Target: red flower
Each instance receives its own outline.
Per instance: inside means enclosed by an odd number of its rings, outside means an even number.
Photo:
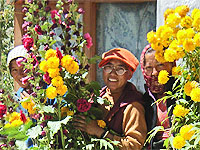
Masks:
[[[56,49],[56,54],[57,56],[60,60],[60,62],[63,57],[61,52],[57,46]]]
[[[85,99],[78,99],[77,102],[77,108],[79,112],[84,112],[88,111],[91,107],[91,103],[90,103]]]
[[[51,82],[49,75],[49,73],[47,71],[43,76],[43,80],[48,84],[52,83]]]
[[[27,37],[23,39],[23,43],[24,47],[28,52],[32,46],[33,48],[33,42],[34,44],[33,39],[34,38]]]
[[[87,43],[86,45],[88,49],[93,45],[92,40],[92,39],[89,33],[87,33],[84,35],[84,39],[86,39]]]
[[[0,104],[0,118],[2,118],[5,113],[6,115],[7,109],[6,105]]]
[[[35,31],[39,34],[37,35],[42,35],[43,33],[43,32],[40,26],[39,25],[35,25]]]
[[[51,13],[52,22],[55,24],[56,22],[56,16],[60,17],[59,18],[59,24],[61,24],[61,17],[57,10],[52,10]]]
[[[25,115],[21,109],[20,111],[20,118],[23,122],[24,124],[27,120],[27,119]]]

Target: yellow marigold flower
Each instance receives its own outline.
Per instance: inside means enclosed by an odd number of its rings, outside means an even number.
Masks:
[[[69,72],[69,73],[74,74],[79,70],[79,66],[77,62],[73,61],[72,62],[72,63],[64,68]]]
[[[191,14],[191,17],[194,19],[197,12],[200,12],[200,10],[196,8],[194,8]]]
[[[74,112],[72,111],[68,111],[67,114],[67,116],[73,116],[74,114]]]
[[[174,136],[173,143],[174,148],[179,149],[180,149],[186,144],[185,139],[181,136],[176,136],[175,138]]]
[[[198,85],[199,84],[195,81],[188,81],[184,86],[184,91],[187,96],[190,96],[190,94],[193,88],[196,88]]]
[[[16,112],[14,112],[10,115],[9,120],[10,124],[11,123],[15,120],[20,120],[20,113]]]
[[[55,68],[55,69],[50,68],[48,69],[49,77],[53,78],[59,75],[60,75],[59,70],[59,68]]]
[[[165,50],[164,57],[166,61],[170,62],[174,62],[176,60],[176,56],[177,54],[176,50],[168,48],[168,49]]]
[[[23,108],[27,109],[28,107],[28,102],[22,102],[21,104]]]
[[[97,123],[99,127],[104,128],[106,127],[106,123],[102,120],[97,120]]]
[[[183,48],[188,52],[193,51],[195,48],[195,43],[193,39],[185,39],[183,43]]]
[[[15,127],[19,126],[23,124],[23,121],[19,119],[20,120],[15,120],[11,123],[11,127]]]
[[[157,43],[152,43],[151,45],[152,49],[157,50],[155,51],[159,51],[163,50],[163,45],[159,42],[155,42]]]
[[[174,13],[174,9],[168,9],[164,12],[164,16],[165,20],[166,20],[169,14],[173,14]]]
[[[50,49],[46,51],[45,56],[46,61],[47,60],[52,57],[56,57],[57,53],[56,54],[56,50]]]
[[[28,104],[28,108],[27,108],[29,113],[32,114],[34,114],[36,112],[36,108],[32,108],[36,105],[32,102],[29,102]]]
[[[58,87],[57,88],[57,93],[61,95],[62,97],[68,90],[68,89],[66,85],[62,85]]]
[[[155,53],[155,57],[157,61],[162,63],[166,62],[165,58],[164,57],[164,52],[162,51],[156,51]]]
[[[177,13],[182,17],[186,16],[187,12],[189,12],[189,7],[185,5],[181,5],[183,6],[179,6],[175,8],[175,12]]]
[[[190,94],[192,100],[196,102],[200,102],[200,88],[196,88],[192,89],[192,90]]]
[[[189,109],[185,108],[181,105],[176,105],[173,111],[173,114],[177,117],[183,117],[189,113]]]
[[[70,55],[68,55],[64,56],[61,60],[61,65],[66,68],[68,66],[72,63],[73,59]]]
[[[194,39],[195,45],[196,47],[200,47],[200,33],[199,31],[196,35],[195,33]]]
[[[178,44],[182,45],[187,36],[187,34],[186,30],[180,30],[177,32],[177,36]]]
[[[147,33],[147,41],[150,43],[155,43],[157,41],[156,32],[154,32],[153,30]]]
[[[47,60],[47,64],[48,68],[50,68],[54,69],[59,67],[59,58],[55,57],[52,57]]]
[[[195,31],[191,28],[189,28],[185,30],[187,33],[187,38],[193,38],[195,34]]]
[[[180,75],[181,75],[181,67],[179,66],[177,67],[173,67],[172,70],[172,74],[173,76]]]
[[[48,61],[45,60],[41,61],[40,66],[39,64],[40,70],[42,70],[43,72],[47,72],[48,68],[47,66],[47,62]]]
[[[193,27],[198,31],[200,27],[200,11],[197,11],[194,16],[192,24]]]
[[[157,38],[161,38],[161,34],[165,28],[166,26],[167,25],[163,25],[159,27],[156,32],[156,36]]]
[[[46,96],[50,99],[54,99],[57,95],[57,91],[55,87],[51,86],[47,88],[46,91]]]
[[[174,14],[169,14],[166,20],[166,24],[170,27],[175,28],[181,21],[181,17],[176,13],[172,13]]]
[[[184,28],[190,28],[192,25],[192,21],[193,21],[191,17],[189,16],[185,16],[185,17],[181,19],[181,21],[180,25]]]
[[[58,76],[54,77],[51,81],[52,85],[56,87],[58,87],[64,84],[63,78],[61,76]]]
[[[173,34],[173,29],[171,27],[165,26],[164,27],[164,28],[162,32],[161,33],[161,38],[162,40],[166,40],[170,38],[171,38],[171,37]]]
[[[181,127],[180,132],[181,136],[186,140],[190,140],[193,135],[194,135],[195,131],[194,130],[190,130],[194,127],[191,125],[185,125]]]
[[[166,84],[169,79],[168,75],[170,74],[165,70],[162,70],[159,72],[158,81],[160,84]]]

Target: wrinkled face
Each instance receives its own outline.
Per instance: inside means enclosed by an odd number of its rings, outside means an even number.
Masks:
[[[24,88],[28,87],[29,83],[28,82],[24,85],[23,83],[22,85],[22,78],[27,76],[26,75],[26,73],[25,75],[23,68],[24,70],[24,65],[23,65],[19,67],[16,62],[16,58],[14,61],[13,59],[10,63],[10,68],[11,74],[14,79],[20,86],[20,87]]]
[[[162,63],[158,62],[155,58],[155,51],[151,51],[153,52],[150,52],[145,55],[145,59],[144,70],[146,75],[151,77],[150,83],[150,87],[149,87],[151,92],[154,93],[159,93],[163,92],[164,88],[164,86],[160,85],[158,82],[158,76],[160,71],[163,70],[167,70],[170,75],[172,70],[173,64],[168,62],[164,63]]]
[[[104,82],[111,91],[112,94],[117,93],[122,91],[125,86],[127,82],[127,80],[129,80],[132,76],[132,75],[128,68],[124,63],[119,60],[115,59],[111,59],[110,62],[109,62],[103,67],[105,68],[107,66],[113,69],[112,70],[110,73],[104,69],[103,70],[103,78]],[[122,75],[122,71],[124,69],[125,71]]]

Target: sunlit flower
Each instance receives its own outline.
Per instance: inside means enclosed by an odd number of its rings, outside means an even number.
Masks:
[[[175,138],[174,136],[173,143],[174,148],[179,149],[180,149],[186,144],[185,139],[181,136],[176,136]]]
[[[199,32],[195,34],[194,38],[195,46],[200,47],[200,32]]]
[[[170,27],[175,28],[181,21],[181,17],[176,13],[172,13],[174,14],[169,14],[166,20],[166,24]]]
[[[170,62],[174,62],[176,60],[176,56],[177,54],[176,50],[169,48],[165,50],[164,57],[166,61]]]
[[[156,31],[155,33],[153,30],[147,33],[147,41],[150,43],[156,43],[157,39],[156,35]]]
[[[200,88],[196,88],[192,89],[192,90],[190,94],[192,100],[196,102],[200,102]]]
[[[162,70],[159,72],[158,81],[160,84],[166,84],[169,79],[168,75],[170,74],[165,70]]]
[[[195,44],[193,39],[185,39],[183,43],[183,48],[188,52],[193,51],[195,48]]]
[[[45,60],[41,61],[40,66],[39,64],[40,70],[42,70],[43,72],[47,72],[48,68],[47,66],[47,62],[48,61]]]
[[[97,123],[99,127],[104,128],[106,127],[106,123],[102,120],[97,120]]]
[[[57,53],[56,54],[56,50],[50,49],[46,51],[45,56],[46,61],[47,60],[51,57],[56,57]]]
[[[57,89],[57,93],[61,95],[62,97],[68,90],[68,89],[66,85],[63,85],[59,86],[55,89]]]
[[[181,75],[181,67],[179,66],[175,67],[173,67],[172,70],[172,74],[173,76],[180,75]]]
[[[173,14],[174,13],[174,9],[169,9],[169,8],[164,12],[164,16],[165,20],[166,20],[169,14]]]
[[[184,28],[190,28],[192,25],[192,18],[189,16],[185,16],[185,17],[181,19],[181,21],[180,25]]]
[[[184,91],[187,96],[190,96],[190,94],[193,88],[196,88],[198,85],[199,84],[195,81],[188,81],[184,86]]]
[[[183,117],[189,113],[189,109],[185,108],[181,105],[176,105],[173,111],[173,114],[177,117]]]
[[[57,91],[55,87],[51,86],[47,88],[46,91],[46,96],[50,99],[54,99],[57,95]]]
[[[63,85],[64,81],[63,83],[63,78],[61,76],[57,76],[53,78],[52,81],[51,81],[53,86],[58,87],[62,85]]]
[[[163,63],[166,62],[165,58],[164,57],[164,53],[161,49],[161,51],[156,51],[155,54],[155,59],[159,62]]]
[[[60,71],[59,68],[55,68],[55,69],[50,68],[48,69],[49,77],[53,78],[61,74],[58,72]]]
[[[180,132],[181,136],[186,140],[190,140],[193,135],[194,135],[195,131],[196,130],[190,130],[194,127],[191,125],[185,125],[181,127]]]
[[[179,6],[175,8],[175,13],[177,13],[182,17],[186,17],[184,16],[188,13],[186,12],[189,12],[189,7],[185,5],[181,5],[183,6]]]
[[[59,67],[59,58],[55,57],[50,57],[47,61],[47,67],[50,68],[54,69]]]

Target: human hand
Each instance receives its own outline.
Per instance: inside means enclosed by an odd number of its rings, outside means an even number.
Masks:
[[[24,92],[20,93],[21,99],[27,98],[30,97],[30,93],[29,95],[26,91],[22,91]]]
[[[104,131],[104,129],[100,128],[98,125],[96,120],[91,120],[88,122],[86,122],[86,117],[81,115],[77,115],[74,119],[73,117],[73,122],[74,122],[73,124],[75,128],[85,132],[89,134],[90,135],[94,135],[98,137],[102,136],[101,135]]]

